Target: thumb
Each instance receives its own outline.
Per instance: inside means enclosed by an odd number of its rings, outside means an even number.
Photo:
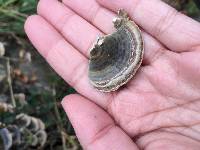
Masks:
[[[78,138],[80,142],[84,149],[89,150],[107,150],[111,149],[116,150],[136,150],[138,149],[129,136],[124,133],[122,129],[115,125],[114,122],[110,116],[102,109],[98,106],[87,99],[81,96],[76,94],[77,95],[70,95],[64,98],[63,102],[62,100],[62,105],[64,108],[74,128]]]

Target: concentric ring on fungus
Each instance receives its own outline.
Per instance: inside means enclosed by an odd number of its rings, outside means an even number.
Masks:
[[[118,17],[113,20],[114,25],[116,29],[114,33],[101,37],[99,37],[93,46],[90,51],[89,72],[89,78],[93,86],[99,90],[105,92],[109,92],[117,90],[121,86],[125,84],[133,77],[140,66],[142,62],[144,50],[143,42],[141,32],[139,28],[133,21],[129,20],[127,13],[123,10],[118,10]]]

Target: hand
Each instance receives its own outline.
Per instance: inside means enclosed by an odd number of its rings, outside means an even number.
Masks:
[[[29,17],[26,22],[25,27],[26,32],[31,41],[41,54],[55,70],[62,77],[82,95],[72,95],[65,97],[62,103],[75,129],[77,135],[84,149],[105,150],[115,149],[122,150],[145,149],[145,150],[168,149],[199,149],[200,145],[200,24],[197,22],[181,14],[166,4],[158,0],[97,0],[64,0],[62,3],[56,0],[40,0],[38,7],[38,15],[34,15]],[[90,85],[87,72],[88,66],[89,49],[97,36],[110,33],[114,30],[112,20],[116,16],[115,12],[120,8],[124,8],[128,12],[130,16],[143,30],[143,34],[145,45],[145,54],[143,64],[135,77],[124,87],[113,93],[105,93],[99,92]]]

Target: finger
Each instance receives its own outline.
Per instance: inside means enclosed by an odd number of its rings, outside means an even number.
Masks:
[[[97,29],[85,20],[66,7],[60,2],[56,0],[40,0],[39,4],[38,5],[38,14],[45,18],[48,22],[52,24],[65,38],[68,41],[78,50],[82,53],[83,53],[87,58],[89,54],[89,50],[93,43],[97,38],[98,35],[102,35],[103,33]]]
[[[63,3],[68,7],[74,11],[85,19],[90,22],[95,26],[97,27],[105,33],[107,33],[107,34],[112,32],[115,30],[112,21],[115,16],[116,18],[116,14],[102,7],[94,0],[83,0],[85,1],[79,0],[63,0]]]
[[[107,104],[108,99],[111,98],[109,94],[100,93],[90,86],[88,79],[87,72],[87,68],[88,60],[75,49],[66,41],[65,41],[59,33],[49,24],[41,17],[36,15],[28,18],[25,24],[25,30],[29,38],[33,44],[40,53],[49,63],[56,72],[80,93],[89,98],[95,101],[96,103],[105,108]]]
[[[78,14],[83,17],[90,22],[95,26],[105,33],[107,34],[111,33],[115,30],[112,21],[114,17],[115,19],[116,15],[114,13],[100,6],[99,5],[95,0],[83,0],[85,1],[79,0],[63,0],[63,3],[69,7],[73,10]],[[143,32],[144,43],[145,49],[143,65],[149,65],[150,63],[155,61],[156,56],[163,52],[164,49],[163,46],[152,37],[148,34]]]
[[[168,47],[171,50],[179,52],[188,51],[193,47],[192,49],[198,46],[199,46],[200,40],[200,24],[192,19],[180,13],[179,13],[174,9],[160,0],[126,0],[128,1],[120,0],[97,0],[100,4],[114,11],[116,11],[121,8],[123,8],[128,11],[134,21],[135,21],[146,31],[155,37]]]
[[[106,112],[96,105],[88,100],[78,95],[70,95],[65,98],[62,102],[62,104],[74,128],[79,140],[82,145],[84,149],[91,150],[106,150],[110,149],[117,150],[136,150],[137,148],[135,144],[133,142],[120,128],[115,125],[113,120],[111,118]]]

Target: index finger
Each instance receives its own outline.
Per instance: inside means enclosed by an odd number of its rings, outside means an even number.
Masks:
[[[99,105],[104,108],[106,108],[108,103],[108,99],[109,101],[111,97],[111,95],[99,92],[96,90],[90,85],[87,73],[88,67],[88,59],[85,57],[77,50],[67,41],[65,41],[63,37],[59,34],[54,27],[50,25],[47,21],[40,16],[35,15],[28,18],[25,24],[25,30],[30,40],[40,53],[47,61],[56,72],[67,82],[76,89],[79,93],[92,100]]]
[[[125,0],[127,1],[121,0],[97,0],[100,4],[114,11],[116,11],[121,8],[124,8],[129,13],[133,20],[137,22],[142,28],[155,37],[164,44],[170,49],[176,52],[181,52],[186,51],[193,50],[198,46],[200,45],[200,24],[192,19],[178,12],[170,6],[159,0]]]

